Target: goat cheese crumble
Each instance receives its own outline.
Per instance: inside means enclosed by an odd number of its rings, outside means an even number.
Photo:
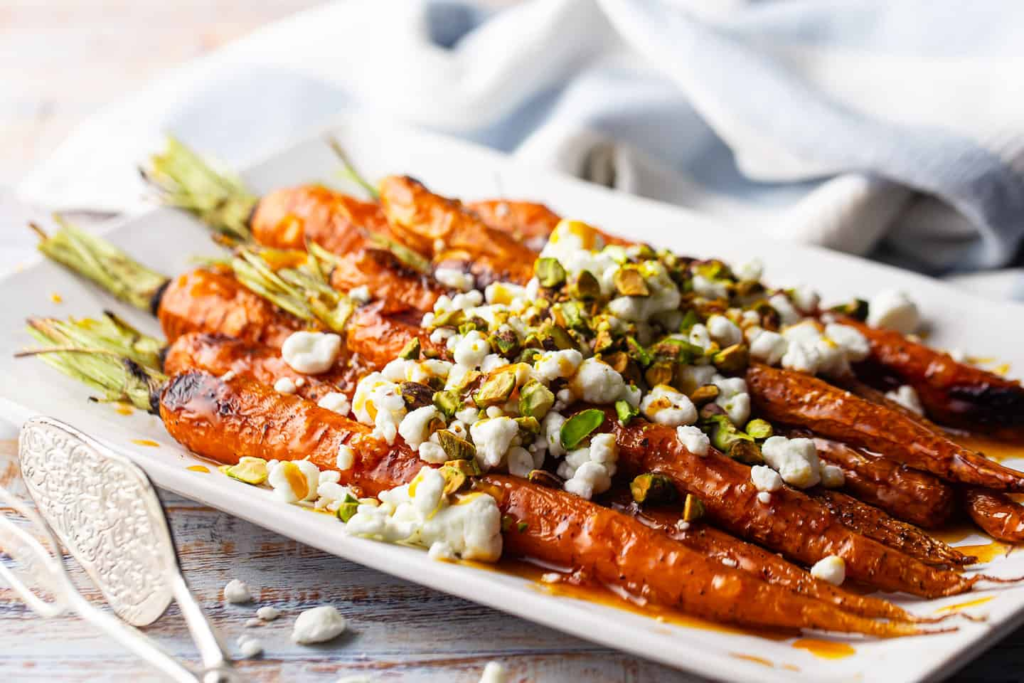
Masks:
[[[841,586],[845,580],[846,574],[845,562],[843,558],[835,555],[831,555],[820,560],[811,568],[810,572],[813,577],[827,582],[836,586]]]
[[[284,342],[281,352],[282,358],[288,366],[297,372],[304,374],[322,374],[333,367],[341,348],[341,339],[339,335],[330,333],[299,331],[291,334]]]
[[[337,637],[346,630],[347,624],[346,620],[334,606],[326,605],[303,611],[296,619],[291,636],[293,641],[299,644],[314,644],[330,641]]]

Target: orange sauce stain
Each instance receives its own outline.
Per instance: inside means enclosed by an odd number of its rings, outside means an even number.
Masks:
[[[737,653],[729,653],[731,657],[759,664],[770,668],[774,668],[773,662],[765,658],[756,656]]]
[[[800,672],[801,670],[799,667],[791,664],[784,664],[780,666],[783,669],[795,672]]]
[[[63,299],[61,295],[57,293],[50,293],[50,299],[53,303],[58,304],[62,303]]]
[[[954,544],[960,542],[973,535],[982,533],[977,528],[969,524],[959,524],[942,529],[932,530],[928,530],[928,534],[935,539],[946,544]]]
[[[1014,546],[994,541],[989,543],[976,545],[958,546],[957,549],[967,555],[972,555],[977,557],[977,563],[986,563],[998,557],[1008,554],[1013,550]]]
[[[123,403],[117,403],[115,409],[118,414],[125,415],[133,415],[134,411],[133,407],[127,404]]]
[[[1009,363],[1004,363],[990,369],[992,372],[1001,376],[1006,376],[1010,372],[1011,366]]]
[[[522,560],[504,559],[494,564],[460,560],[460,564],[516,576],[529,580],[535,589],[550,595],[571,598],[622,610],[650,618],[662,623],[667,623],[688,628],[740,635],[759,637],[774,641],[787,640],[795,635],[794,631],[748,629],[721,624],[684,614],[673,609],[651,604],[639,604],[598,585],[576,585],[560,578],[568,576]]]
[[[204,473],[210,473],[209,468],[203,465],[194,465],[186,468],[187,470],[195,472]]]
[[[795,641],[792,645],[793,648],[805,650],[817,657],[825,659],[841,659],[854,655],[856,652],[854,648],[848,644],[844,643],[810,638],[802,638]]]
[[[952,440],[961,445],[984,454],[988,458],[997,462],[1014,459],[1024,459],[1024,444],[1005,442],[986,437],[966,434],[951,434]]]
[[[955,612],[968,608],[978,606],[989,602],[994,599],[995,596],[986,596],[973,600],[942,607],[936,610],[935,614]]]
[[[159,443],[155,441],[148,439],[134,439],[130,442],[139,446],[152,447],[159,447]]]

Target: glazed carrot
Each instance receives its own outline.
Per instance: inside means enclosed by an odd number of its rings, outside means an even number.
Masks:
[[[806,428],[817,434],[876,452],[887,458],[936,475],[946,480],[1000,490],[1024,491],[1024,475],[959,445],[900,412],[872,403],[811,376],[754,363],[747,369],[746,380],[752,401],[758,413],[770,421]]]
[[[203,332],[225,335],[278,348],[291,333],[306,328],[303,323],[244,287],[228,271],[217,269],[196,269],[171,280],[160,296],[157,312],[164,334],[172,343],[177,337],[189,332]]]
[[[509,201],[500,199],[471,202],[466,205],[468,209],[477,213],[484,222],[491,227],[509,234],[518,241],[522,242],[534,251],[540,251],[561,218],[543,204],[521,201]]]
[[[694,522],[681,529],[677,524],[680,520],[679,510],[664,508],[642,509],[631,501],[625,505],[618,501],[612,507],[638,518],[644,524],[661,531],[690,548],[718,561],[756,575],[766,582],[784,586],[799,594],[832,604],[848,612],[868,617],[880,617],[908,621],[918,620],[913,615],[885,600],[850,593],[812,576],[807,572],[777,555],[751,543],[745,542],[706,524]]]
[[[925,528],[936,528],[948,521],[953,511],[955,496],[952,486],[928,473],[912,469],[861,449],[805,432],[795,432],[791,430],[792,436],[805,436],[813,439],[818,454],[821,459],[843,469],[845,482],[842,490],[871,505],[881,508],[894,517]]]
[[[806,493],[825,505],[839,521],[849,528],[890,547],[895,548],[927,564],[938,566],[971,565],[977,558],[967,556],[948,545],[933,538],[919,528],[891,517],[883,511],[838,491],[815,487]]]
[[[746,626],[820,629],[888,637],[923,633],[918,627],[902,622],[880,622],[860,617],[762,581],[739,570],[725,567],[627,516],[559,490],[546,488],[505,475],[491,475],[480,478],[478,488],[494,495],[502,512],[514,522],[504,534],[505,552],[567,566],[604,584],[615,586],[636,596],[701,617]],[[220,462],[235,463],[242,455],[287,461],[307,457],[322,469],[336,470],[337,447],[350,443],[356,455],[354,467],[340,472],[342,483],[370,494],[410,481],[424,464],[400,443],[393,448],[367,435],[370,429],[295,396],[281,395],[260,384],[238,377],[226,382],[205,373],[192,372],[173,378],[161,394],[160,413],[171,435],[190,450]]]
[[[477,280],[477,287],[481,288],[494,281],[509,281],[524,285],[532,276],[536,254],[509,234],[490,227],[474,213],[468,210],[458,201],[433,194],[419,182],[406,176],[388,176],[380,182],[381,206],[399,240],[421,253],[429,255],[435,262],[469,262],[469,268]]]
[[[699,457],[689,452],[679,441],[673,429],[636,420],[626,427],[619,426],[613,411],[608,411],[605,425],[611,425],[620,449],[619,462],[624,469],[634,472],[659,472],[669,477],[681,492],[694,494],[703,501],[710,520],[727,531],[780,552],[790,560],[809,565],[831,555],[837,555],[845,559],[848,576],[887,591],[900,591],[925,597],[936,597],[968,591],[979,579],[928,566],[918,560],[857,533],[842,525],[825,506],[801,492],[786,487],[772,494],[770,504],[760,503],[747,466],[732,460],[713,450],[707,457]]]
[[[284,377],[291,380],[296,389],[296,394],[315,402],[331,391],[344,393],[351,398],[359,378],[370,371],[360,358],[344,351],[333,369],[321,374],[309,375],[296,372],[282,358],[279,349],[227,337],[197,333],[190,333],[178,337],[167,349],[164,357],[163,372],[171,377],[198,368],[218,376],[230,373],[245,376],[271,386]]]
[[[963,491],[964,506],[971,519],[986,533],[996,539],[1013,543],[1024,541],[1024,507],[1005,494],[978,488],[968,488]]]
[[[1021,383],[954,360],[950,355],[910,340],[898,332],[873,328],[856,320],[843,318],[842,323],[856,327],[870,341],[871,357],[856,368],[857,375],[870,379],[889,379],[899,384],[908,384],[916,390],[929,417],[945,425],[962,428],[1007,439],[1024,439],[1024,387]]]

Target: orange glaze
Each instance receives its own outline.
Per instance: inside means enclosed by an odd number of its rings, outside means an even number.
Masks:
[[[200,473],[210,473],[209,468],[203,465],[193,465],[186,468],[187,470]]]
[[[770,668],[774,668],[774,663],[770,660],[761,657],[732,652],[734,653],[728,653],[731,657],[759,664]]]
[[[53,293],[50,295],[50,299],[54,304],[59,304],[63,302],[63,299],[61,295],[57,293]]]
[[[987,603],[994,599],[995,596],[986,596],[972,600],[942,607],[936,610],[936,614],[950,613],[960,611],[967,608],[979,606]]]
[[[817,657],[824,659],[842,659],[853,655],[857,652],[853,647],[846,643],[810,638],[802,638],[795,641],[792,645],[793,648],[805,650]]]
[[[127,404],[123,403],[117,403],[115,409],[118,414],[125,415],[133,415],[134,411],[133,407]]]
[[[989,562],[998,557],[1007,555],[1012,552],[1015,546],[994,541],[988,543],[976,545],[959,546],[957,549],[969,555],[976,556],[978,564]]]
[[[148,439],[134,439],[130,442],[136,445],[148,447],[159,447],[159,443],[155,441]]]
[[[985,436],[961,433],[953,433],[949,436],[953,441],[967,448],[979,452],[991,460],[998,462],[1003,462],[1007,460],[1024,459],[1024,443],[1015,443],[993,439]]]

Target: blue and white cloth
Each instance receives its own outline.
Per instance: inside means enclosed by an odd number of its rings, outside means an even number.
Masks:
[[[991,296],[1024,298],[1024,277],[1019,271],[1024,214],[1024,4],[1009,1],[891,0],[534,0],[498,10],[456,3],[397,0],[349,0],[324,6],[284,20],[171,73],[84,123],[19,189],[23,199],[57,209],[131,210],[143,193],[134,170],[168,130],[230,164],[242,163],[330,121],[339,111],[355,107],[470,139],[629,192],[674,203],[773,235],[870,256],[938,275],[954,277]]]

